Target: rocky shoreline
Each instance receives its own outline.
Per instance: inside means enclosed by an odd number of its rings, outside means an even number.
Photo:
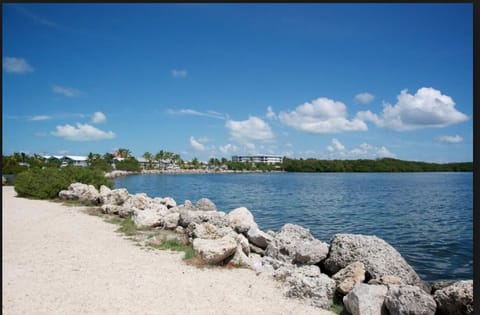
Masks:
[[[395,249],[383,240],[375,236],[355,234],[335,234],[329,244],[314,238],[308,229],[292,224],[285,224],[278,232],[261,230],[250,211],[244,207],[236,208],[228,213],[218,210],[213,202],[203,197],[194,204],[187,200],[182,204],[177,204],[173,198],[150,198],[145,193],[129,194],[125,188],[112,190],[104,186],[98,191],[94,186],[75,183],[59,193],[61,199],[83,201],[101,207],[103,213],[132,218],[138,228],[154,228],[174,231],[179,237],[188,239],[196,254],[207,265],[222,265],[230,263],[244,266],[286,283],[285,295],[306,300],[312,305],[324,309],[331,307],[335,299],[341,299],[347,311],[352,314],[473,314],[473,281],[442,281],[431,284],[422,281],[413,269]]]

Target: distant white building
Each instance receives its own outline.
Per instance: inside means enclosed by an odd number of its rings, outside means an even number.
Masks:
[[[237,155],[233,156],[232,157],[232,161],[235,162],[242,162],[259,163],[274,164],[283,162],[283,158],[282,156],[272,155],[245,155],[243,156]]]
[[[56,155],[43,155],[42,157],[46,160],[57,160],[61,162],[62,162],[61,166],[65,166],[70,165],[86,167],[89,164],[87,163],[88,157],[86,156],[82,156],[62,155],[64,156]]]

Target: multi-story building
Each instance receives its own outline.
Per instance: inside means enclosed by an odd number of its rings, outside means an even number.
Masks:
[[[234,155],[236,156],[232,156],[232,161],[235,162],[242,162],[259,163],[274,164],[283,162],[283,158],[282,156],[272,155],[252,155],[246,156]]]

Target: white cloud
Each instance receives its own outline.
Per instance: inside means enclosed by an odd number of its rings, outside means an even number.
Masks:
[[[106,121],[106,116],[101,112],[95,112],[92,117],[91,122],[95,124],[102,123]]]
[[[52,117],[47,115],[36,115],[38,116],[34,116],[29,119],[32,121],[39,121],[48,120],[52,119]]]
[[[459,143],[463,141],[463,139],[461,136],[457,135],[453,136],[440,136],[434,139],[439,142],[454,143]]]
[[[276,119],[277,117],[271,106],[268,106],[267,108],[267,112],[266,117],[269,119]]]
[[[106,139],[113,139],[116,135],[111,131],[106,132],[96,128],[93,126],[86,124],[77,123],[75,127],[68,124],[63,126],[57,126],[55,131],[50,134],[59,137],[65,138],[66,140],[77,141],[92,141]]]
[[[225,144],[227,145],[221,146],[219,148],[220,152],[225,155],[228,155],[236,153],[238,151],[238,147],[234,145],[230,144]]]
[[[175,110],[170,109],[166,111],[168,112],[167,113],[175,115],[175,114],[188,115],[200,116],[218,119],[224,120],[226,119],[226,115],[219,113],[218,112],[209,110],[205,112],[203,112],[191,109],[187,109]]]
[[[225,125],[229,131],[233,139],[244,145],[251,148],[253,144],[252,141],[267,141],[273,139],[274,135],[270,127],[266,122],[259,118],[254,116],[250,116],[247,120],[241,121],[227,120]]]
[[[6,72],[19,74],[23,74],[29,72],[33,72],[33,67],[23,58],[8,57],[4,57],[3,60],[3,68]]]
[[[175,69],[171,70],[171,75],[175,78],[182,78],[186,77],[188,73],[187,70],[184,69],[180,70]]]
[[[359,147],[349,150],[337,139],[333,138],[331,144],[327,146],[327,149],[329,158],[346,159],[365,159],[388,158],[394,158],[397,156],[388,150],[385,146],[378,147],[367,143],[362,143]]]
[[[205,151],[205,146],[199,142],[192,136],[190,138],[190,144],[193,149],[197,151]]]
[[[68,97],[74,97],[79,96],[83,94],[84,93],[79,90],[74,88],[58,86],[59,85],[53,85],[52,88],[52,90],[54,93],[61,94]]]
[[[385,103],[381,117],[369,111],[364,111],[357,113],[357,118],[364,121],[371,121],[379,127],[387,128],[397,131],[404,131],[425,128],[438,128],[465,121],[469,119],[468,116],[456,110],[455,103],[451,97],[443,94],[438,89],[422,87],[413,95],[409,94],[406,89],[401,91],[400,95],[397,96],[397,103],[393,105]]]
[[[282,123],[304,132],[317,134],[338,133],[348,131],[364,131],[368,129],[367,125],[361,120],[356,118],[352,120],[348,120],[346,107],[344,103],[322,97],[314,100],[312,102],[297,106],[296,109],[290,112],[280,112],[279,118]]]
[[[360,93],[356,95],[355,94],[354,101],[357,104],[366,104],[370,103],[374,100],[375,96],[369,93],[365,92],[364,93]]]
[[[342,144],[335,138],[332,139],[332,144],[326,147],[329,152],[335,152],[333,151],[341,152],[345,150],[345,146]]]

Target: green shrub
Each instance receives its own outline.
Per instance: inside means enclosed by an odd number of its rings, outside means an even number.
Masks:
[[[15,190],[20,197],[27,197],[39,199],[52,199],[57,197],[59,192],[68,188],[71,183],[79,182],[90,185],[94,185],[98,189],[102,185],[113,187],[113,182],[105,177],[102,172],[80,167],[69,166],[61,169],[55,168],[48,168],[42,169],[36,168],[32,168],[18,174],[16,179]]]
[[[127,158],[123,160],[115,162],[116,171],[117,170],[130,171],[135,172],[139,172],[141,171],[141,167],[139,162],[134,158]]]

